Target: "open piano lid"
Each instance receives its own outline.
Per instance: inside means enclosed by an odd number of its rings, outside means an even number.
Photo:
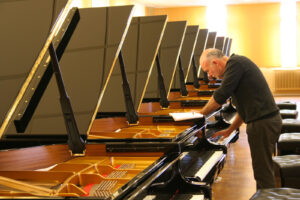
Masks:
[[[131,92],[132,99],[135,111],[138,111],[144,95],[152,69],[155,61],[155,57],[158,51],[163,35],[167,21],[167,15],[160,16],[133,17],[121,51],[124,59],[125,69]],[[124,113],[127,111],[124,99],[122,84],[122,78],[119,61],[117,62],[109,81],[100,106],[98,116],[108,115],[108,118],[111,114],[118,113]]]
[[[201,69],[200,64],[200,59],[201,55],[204,50],[205,49],[208,37],[208,29],[200,29],[197,42],[196,48],[194,53],[196,65],[198,68],[197,76],[199,77]]]
[[[80,135],[85,136],[89,130],[95,116],[108,80],[127,31],[131,18],[133,6],[121,6],[117,7],[87,8],[79,9],[80,20],[62,57],[63,49],[59,49],[57,53],[58,57],[62,55],[60,62],[62,75],[67,93],[70,98],[78,128]],[[59,99],[59,94],[55,78],[49,70],[49,55],[47,51],[50,42],[53,41],[55,47],[59,46],[61,38],[64,34],[66,27],[61,27],[58,32],[50,36],[28,78],[15,102],[16,107],[12,106],[6,119],[8,123],[0,129],[5,132],[5,136],[2,140],[6,145],[10,140],[14,146],[16,143],[19,145],[33,145],[55,143],[65,143],[67,139],[67,133]],[[22,128],[22,133],[18,133],[15,125],[18,121],[29,118],[29,123]],[[31,102],[37,103],[36,109],[32,111]],[[31,111],[32,117],[25,116],[26,110]],[[40,100],[31,101],[36,93]],[[70,23],[70,19],[64,21],[65,26]],[[45,87],[39,91],[39,86]]]
[[[220,36],[216,38],[216,41],[215,48],[221,50],[223,52],[224,45],[225,39],[225,37],[222,37]]]
[[[195,63],[196,67],[197,75],[197,77],[200,71],[200,65],[199,61],[202,53],[205,47],[207,40],[208,33],[208,29],[200,29],[199,32],[195,49],[194,54]],[[190,71],[187,78],[187,82],[192,82],[194,81],[193,76],[193,72],[191,69]]]
[[[232,38],[229,38],[226,51],[225,55],[230,56],[230,51],[232,43]]]
[[[211,48],[215,48],[216,38],[217,32],[210,32],[209,31],[207,40],[206,44],[205,49]],[[199,77],[202,78],[206,77],[205,76],[204,74],[205,72],[201,69],[199,73]]]
[[[163,37],[158,53],[161,70],[167,95],[168,96],[171,89],[172,82],[175,73],[179,55],[182,45],[184,39],[184,35],[186,30],[187,21],[174,21],[172,22],[168,22]],[[160,98],[158,77],[157,66],[157,62],[152,70],[150,78],[143,101],[147,99],[158,99]]]
[[[223,54],[227,56],[227,51],[229,39],[229,37],[226,37],[225,40],[223,50],[222,49]]]
[[[12,0],[10,1],[1,1],[0,23],[2,28],[0,34],[0,40],[2,48],[0,50],[1,55],[0,64],[1,68],[0,83],[0,90],[2,95],[1,99],[0,114],[0,122],[1,128],[0,134],[1,136],[6,128],[6,121],[9,114],[9,110],[13,104],[15,99],[18,95],[23,84],[30,73],[30,71],[43,47],[58,16],[62,11],[68,0],[55,1],[57,0],[47,0],[43,1],[35,0],[26,0],[22,1]]]
[[[192,58],[195,48],[197,39],[199,32],[199,26],[187,26],[186,32],[184,38],[184,39],[181,50],[180,55],[183,71],[184,78],[184,82],[186,82],[189,72],[191,64]],[[178,65],[177,68],[173,81],[172,89],[177,89],[181,87],[180,85],[180,81],[179,76]]]

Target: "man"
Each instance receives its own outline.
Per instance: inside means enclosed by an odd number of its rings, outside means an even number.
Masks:
[[[244,121],[247,125],[247,129],[248,141],[250,148],[252,160],[252,165],[257,186],[257,189],[266,188],[271,188],[275,187],[275,182],[272,157],[275,147],[275,143],[280,135],[282,122],[278,107],[276,105],[274,99],[265,79],[259,68],[250,60],[246,57],[233,54],[229,57],[223,55],[222,51],[215,49],[207,49],[201,54],[200,63],[202,68],[210,77],[223,78],[221,86],[215,91],[212,97],[206,105],[199,113],[206,115],[219,108],[231,96],[237,110],[237,114],[235,119],[228,129],[215,133],[214,137],[221,135],[225,137],[229,136],[231,132],[238,128]]]

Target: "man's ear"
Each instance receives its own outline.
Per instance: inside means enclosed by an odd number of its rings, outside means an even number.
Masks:
[[[216,65],[218,63],[216,59],[213,59],[212,62],[212,64]]]

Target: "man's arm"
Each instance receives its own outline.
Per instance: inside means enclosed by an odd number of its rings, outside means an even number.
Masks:
[[[222,130],[215,133],[212,137],[216,137],[220,135],[221,135],[225,138],[229,136],[231,133],[242,125],[243,121],[239,115],[238,113],[237,113],[233,122],[227,129]]]
[[[212,96],[208,102],[206,104],[199,112],[204,115],[207,115],[219,108],[221,105],[216,102],[213,96]]]

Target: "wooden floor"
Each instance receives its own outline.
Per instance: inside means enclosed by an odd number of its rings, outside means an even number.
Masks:
[[[212,189],[213,195],[213,200],[248,200],[256,191],[256,186],[255,181],[253,176],[251,160],[249,146],[247,140],[246,130],[246,125],[242,125],[240,129],[240,136],[239,140],[235,143],[230,145],[228,153],[226,158],[226,162],[224,167],[216,181],[213,185]],[[297,108],[300,115],[300,97],[275,97],[277,102],[287,100],[297,102]]]

